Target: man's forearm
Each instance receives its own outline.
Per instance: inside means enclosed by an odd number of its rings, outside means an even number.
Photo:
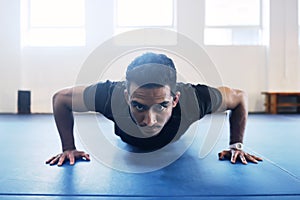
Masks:
[[[62,149],[63,151],[76,149],[75,145],[73,132],[74,120],[73,113],[70,105],[72,104],[68,97],[63,95],[56,95],[53,99],[53,109],[55,122],[59,133],[62,145]]]
[[[245,104],[239,104],[236,108],[232,110],[230,116],[229,120],[230,124],[230,144],[233,144],[239,142],[243,143],[244,136],[246,125],[248,113],[248,111]]]

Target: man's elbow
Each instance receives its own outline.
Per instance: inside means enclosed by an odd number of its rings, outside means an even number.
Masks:
[[[232,93],[231,105],[230,109],[233,110],[238,108],[242,109],[246,111],[248,110],[248,95],[246,91],[237,89],[233,89],[234,91],[233,95]]]
[[[64,107],[70,108],[72,103],[72,96],[68,90],[69,89],[63,89],[65,90],[61,90],[57,92],[53,95],[52,100],[53,109],[54,111],[59,108]]]
[[[238,89],[235,89],[227,87],[220,87],[219,90],[220,90],[222,94],[223,102],[222,104],[223,110],[230,110],[234,109],[239,106],[247,107],[248,105],[248,95],[246,91]]]
[[[243,104],[248,105],[248,93],[247,92],[243,90],[239,90],[238,94],[239,92],[238,96],[239,94],[240,103]]]

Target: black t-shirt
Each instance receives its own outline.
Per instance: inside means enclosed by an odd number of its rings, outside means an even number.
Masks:
[[[184,134],[191,124],[200,119],[206,115],[215,111],[219,108],[222,102],[222,97],[220,92],[215,88],[209,87],[205,85],[195,85],[187,83],[177,83],[177,91],[181,92],[179,102],[175,108],[173,108],[172,114],[169,120],[159,134],[147,138],[143,136],[131,116],[129,108],[124,96],[125,82],[115,82],[108,81],[104,82],[101,82],[87,87],[84,92],[84,101],[88,110],[98,112],[114,122],[115,126],[115,134],[119,136],[124,142],[134,146],[146,149],[158,149],[180,138]]]

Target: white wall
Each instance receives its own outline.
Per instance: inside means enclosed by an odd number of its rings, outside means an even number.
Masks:
[[[298,0],[277,0],[273,2],[272,0],[270,17],[271,17],[270,29],[271,35],[270,40],[270,44],[268,58],[267,74],[268,82],[268,89],[273,90],[300,90],[300,83],[299,85],[300,78],[299,73],[300,73],[298,60],[299,58],[299,52],[298,29],[298,18],[297,12],[298,8],[297,4]]]
[[[1,80],[0,89],[0,112],[16,112],[16,103],[17,89],[20,84],[20,59],[19,36],[19,8],[19,1],[0,0],[0,25],[1,29],[0,34],[0,82]]]
[[[100,44],[111,37],[113,33],[113,0],[87,0],[87,47],[63,48],[53,47],[49,48],[27,47],[20,50],[20,29],[19,0],[0,0],[0,81],[0,112],[17,112],[17,89],[30,89],[32,93],[32,112],[37,113],[51,112],[51,96],[57,90],[74,84],[81,67],[90,52]],[[297,0],[270,0],[270,46],[209,46],[204,48],[216,65],[222,77],[224,84],[230,86],[246,90],[249,94],[249,111],[263,111],[263,97],[260,93],[265,90],[300,90],[299,49],[298,41]],[[204,19],[203,15],[204,0],[178,0],[177,6],[178,10],[178,31],[201,45],[203,40],[203,29]]]

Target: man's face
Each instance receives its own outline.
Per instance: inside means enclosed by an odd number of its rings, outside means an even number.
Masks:
[[[176,106],[179,100],[180,93],[178,92],[173,98],[171,95],[171,91],[168,85],[162,87],[148,88],[138,87],[136,84],[132,83],[130,85],[129,92],[125,89],[125,97],[130,108],[131,113],[134,119],[142,132],[145,136],[150,137],[155,135],[159,133],[170,118],[172,113],[172,109]]]

